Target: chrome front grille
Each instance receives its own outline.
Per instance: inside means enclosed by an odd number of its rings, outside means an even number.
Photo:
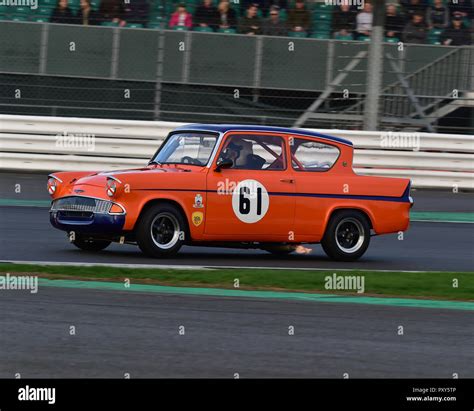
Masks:
[[[87,197],[73,196],[69,197],[66,197],[55,200],[52,204],[51,211],[67,211],[90,212],[95,213],[104,214],[108,213],[112,205],[113,204],[109,201]]]

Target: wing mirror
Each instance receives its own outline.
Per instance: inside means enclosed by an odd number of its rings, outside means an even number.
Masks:
[[[233,161],[230,159],[224,159],[222,158],[217,161],[215,171],[219,172],[221,169],[225,169],[230,168],[234,165]]]

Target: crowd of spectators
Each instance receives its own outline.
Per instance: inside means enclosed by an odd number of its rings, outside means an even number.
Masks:
[[[199,4],[191,2],[172,3],[172,9],[167,15],[165,10],[161,27],[172,29],[235,33],[250,35],[286,36],[330,38],[349,40],[370,40],[373,22],[373,7],[369,1],[363,2],[363,7],[351,5],[354,1],[345,3],[341,0],[336,2],[341,5],[323,9],[314,8],[314,0],[213,0],[193,0]],[[471,44],[472,21],[474,17],[473,0],[400,0],[400,3],[391,3],[386,6],[385,24],[385,41],[423,44],[466,45]],[[67,24],[127,26],[134,23],[143,27],[159,27],[149,25],[154,8],[152,0],[101,0],[97,8],[91,7],[91,0],[80,0],[80,6],[75,13],[70,8],[67,0],[59,0],[50,17],[50,22]]]
[[[432,0],[429,4],[421,0],[402,0],[400,5],[394,3],[387,4],[385,16],[385,40],[395,42],[402,41],[408,43],[423,44],[466,45],[471,44],[471,29],[474,16],[471,0],[458,0],[448,4],[441,0]],[[373,21],[372,4],[365,2],[363,9],[359,11],[348,5],[341,5],[333,12],[332,27],[333,38],[353,39],[360,40],[370,39]]]
[[[58,0],[58,1],[50,16],[49,21],[53,23],[89,25],[113,24],[122,27],[128,24],[137,24],[142,25],[147,21],[150,9],[150,5],[147,0],[135,0],[128,2],[124,2],[120,0],[102,0],[97,10],[92,7],[90,0],[80,0],[79,8],[74,13],[70,7],[68,0]]]

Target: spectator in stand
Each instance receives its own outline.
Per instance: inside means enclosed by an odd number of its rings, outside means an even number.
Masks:
[[[221,29],[236,29],[237,25],[237,18],[236,13],[234,9],[230,7],[230,4],[228,0],[221,0],[218,6],[218,27]]]
[[[392,38],[400,38],[401,31],[405,25],[405,22],[402,16],[398,13],[397,8],[395,4],[388,4],[386,8],[385,23],[385,37]]]
[[[335,37],[344,36],[352,36],[354,31],[356,18],[356,14],[351,8],[347,1],[340,5],[339,9],[333,12],[332,25],[332,30]]]
[[[187,12],[185,3],[180,3],[177,7],[175,12],[171,16],[169,23],[169,28],[181,27],[191,29],[193,24],[192,23],[192,17],[191,13]]]
[[[463,19],[459,16],[455,16],[452,20],[452,25],[443,32],[440,37],[440,42],[444,45],[456,46],[469,45],[471,44],[471,37],[469,31],[463,27]]]
[[[268,0],[268,4],[271,11],[271,6],[275,6],[279,7],[279,10],[287,10],[288,8],[288,0]]]
[[[241,10],[247,10],[250,5],[253,4],[257,5],[258,10],[262,11],[262,14],[266,16],[273,5],[279,6],[281,8],[286,9],[288,4],[288,0],[237,0],[233,2],[241,5]]]
[[[426,13],[426,20],[427,24],[430,29],[443,29],[448,27],[449,23],[449,12],[448,8],[443,5],[443,0],[434,0],[433,5],[428,7]]]
[[[263,26],[263,34],[270,36],[287,36],[287,31],[286,24],[280,20],[279,13],[280,15],[280,11],[278,6],[271,6],[268,18],[264,21]]]
[[[242,15],[246,15],[248,10],[251,5],[255,5],[258,11],[258,9],[262,10],[262,9],[266,4],[266,0],[240,0],[240,4],[241,12]]]
[[[120,0],[102,0],[99,9],[99,13],[101,17],[102,22],[111,22],[116,23],[120,26],[125,26],[127,22],[123,19],[125,11],[124,8],[124,3]]]
[[[196,9],[193,20],[195,26],[202,27],[209,27],[214,30],[218,28],[219,14],[217,8],[213,4],[213,0],[203,0],[201,4]]]
[[[68,5],[68,0],[58,0],[55,8],[52,13],[49,21],[52,23],[67,24],[74,24],[74,17]]]
[[[90,0],[80,0],[80,8],[77,13],[75,17],[75,23],[82,25],[96,25],[100,24],[101,19],[100,18],[100,14],[96,11],[91,8]]]
[[[356,19],[356,38],[358,39],[362,38],[366,36],[370,36],[372,29],[373,16],[372,9],[372,3],[365,2],[363,9],[361,12],[357,14]]]
[[[288,15],[288,27],[289,31],[298,32],[309,32],[311,25],[311,15],[310,11],[306,9],[304,0],[295,0],[295,4],[294,8],[290,9]]]
[[[251,4],[246,11],[246,14],[240,19],[238,32],[242,34],[252,35],[261,34],[261,29],[262,23],[259,17],[257,16],[258,8],[256,4]]]
[[[473,0],[449,0],[449,7],[451,18],[455,17],[459,17],[469,19],[474,19],[474,9]]]
[[[409,0],[408,3],[404,4],[404,9],[407,19],[411,21],[414,14],[420,14],[425,15],[426,11],[426,5],[423,0]]]
[[[426,43],[427,35],[427,27],[424,21],[423,14],[419,13],[413,15],[411,20],[404,28],[402,37],[403,41],[407,43],[418,44],[422,44]]]
[[[128,2],[124,1],[125,7],[125,20],[129,23],[146,25],[148,23],[148,19],[149,15],[150,5],[147,0],[132,0]]]

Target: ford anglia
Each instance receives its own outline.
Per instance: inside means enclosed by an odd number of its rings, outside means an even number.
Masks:
[[[193,124],[180,127],[171,132],[145,167],[136,169],[100,172],[59,172],[49,175],[47,187],[52,199],[50,219],[53,226],[68,233],[71,242],[81,250],[101,251],[113,242],[137,244],[144,253],[155,258],[175,255],[183,245],[256,248],[279,254],[290,253],[301,244],[320,243],[326,254],[334,260],[351,261],[360,258],[368,248],[371,236],[408,230],[409,210],[413,203],[410,193],[410,179],[357,175],[353,170],[353,144],[347,140],[306,130],[258,126],[218,125]]]

